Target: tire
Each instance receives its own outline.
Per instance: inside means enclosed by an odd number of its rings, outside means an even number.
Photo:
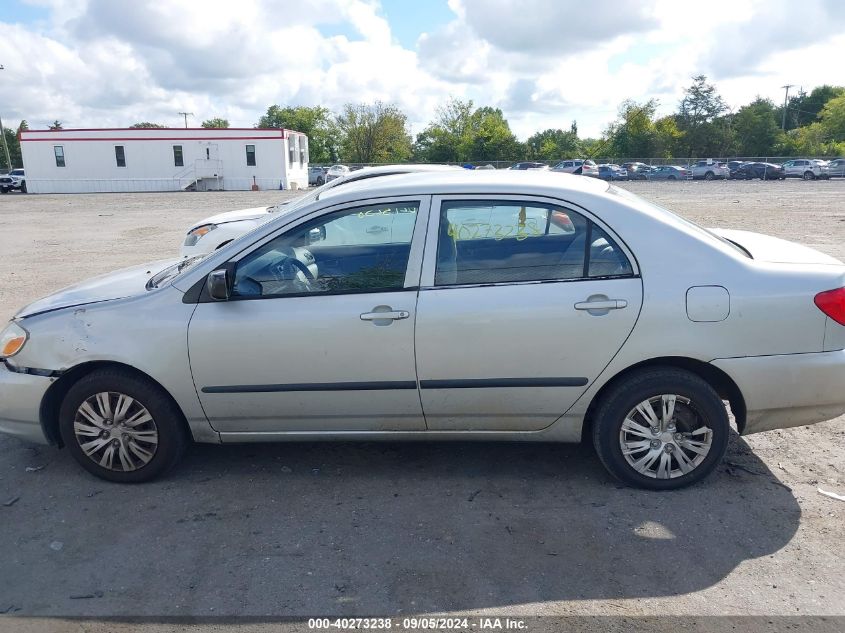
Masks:
[[[704,176],[704,179],[708,181],[714,180],[715,176],[715,174],[711,171],[707,171]]]
[[[26,183],[27,182],[23,181],[20,188],[21,193],[27,193],[27,188]]]
[[[0,192],[2,192],[2,194],[8,194],[9,192],[9,188],[5,187],[1,187],[3,188],[0,188]]]
[[[813,180],[815,179],[815,175],[810,171],[805,171],[803,175],[803,179],[806,180]]]
[[[721,460],[727,448],[730,430],[728,415],[722,400],[709,384],[694,374],[678,369],[657,367],[634,373],[614,386],[604,395],[596,408],[593,441],[601,462],[612,475],[628,485],[653,490],[670,490],[682,488],[700,481],[709,475]],[[659,405],[666,396],[675,396],[673,414],[669,420],[658,420],[658,424],[666,424],[664,432],[656,434],[642,423],[647,418],[635,408],[652,399],[652,410],[659,416],[663,415],[661,409],[653,409],[654,399]],[[623,454],[622,441],[628,444],[645,441],[649,442],[648,447],[634,449],[627,457]],[[654,471],[642,464],[640,468],[649,474],[638,471],[628,460],[647,460],[656,453],[657,457],[651,463]],[[657,477],[665,458],[668,454],[669,470],[661,473],[670,477]],[[678,452],[685,457],[686,467],[681,467]],[[700,432],[691,435],[697,427]],[[644,427],[648,434],[640,433]],[[706,447],[706,454],[699,454]]]
[[[321,185],[325,184],[325,179],[321,177],[317,179],[317,183],[315,183],[319,186],[323,186]]]
[[[95,476],[110,481],[124,483],[138,483],[152,480],[172,468],[183,455],[190,438],[181,411],[165,391],[150,380],[124,369],[106,368],[85,375],[69,389],[61,405],[59,417],[59,429],[64,444],[79,464]],[[131,400],[122,417],[118,412],[127,395]],[[126,420],[141,419],[130,426],[124,426],[120,417]],[[106,393],[108,398],[108,406],[103,406],[100,399]],[[89,446],[90,458],[82,447],[83,443]],[[87,405],[83,414],[82,406]]]
[[[677,180],[677,177],[673,175],[669,175],[667,178],[667,180],[669,180],[673,181]]]

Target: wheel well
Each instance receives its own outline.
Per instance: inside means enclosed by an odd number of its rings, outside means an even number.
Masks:
[[[63,443],[59,430],[59,414],[62,403],[67,393],[73,385],[85,376],[97,370],[107,368],[115,368],[133,373],[142,378],[150,381],[162,389],[172,401],[182,416],[182,421],[191,438],[191,431],[178,404],[166,388],[157,381],[147,374],[129,365],[111,361],[93,361],[78,365],[66,371],[50,386],[42,399],[39,412],[40,422],[45,435],[50,443],[62,447]]]
[[[683,357],[659,357],[635,364],[621,371],[603,385],[595,395],[588,407],[582,431],[582,441],[589,441],[591,437],[594,412],[605,393],[617,384],[632,374],[646,368],[667,367],[685,370],[698,376],[710,385],[722,399],[729,401],[740,435],[744,429],[746,420],[746,407],[744,399],[736,383],[722,370],[709,363],[694,359]]]

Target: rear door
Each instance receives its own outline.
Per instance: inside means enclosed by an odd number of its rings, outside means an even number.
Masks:
[[[636,322],[642,301],[642,285],[632,256],[602,223],[591,215],[551,200],[505,196],[434,197],[417,310],[415,345],[421,401],[429,430],[530,431],[548,427],[576,401],[620,349]]]

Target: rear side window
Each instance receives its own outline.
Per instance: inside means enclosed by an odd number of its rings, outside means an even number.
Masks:
[[[629,260],[616,243],[599,227],[579,213],[564,208],[533,203],[481,201],[457,201],[444,203],[441,208],[435,280],[437,286],[579,279],[614,276],[629,276],[633,274]]]

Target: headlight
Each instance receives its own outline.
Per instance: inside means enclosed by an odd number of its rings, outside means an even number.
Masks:
[[[211,231],[217,228],[217,224],[205,224],[207,225],[202,225],[191,230],[187,235],[183,246],[194,246],[199,240],[202,237]]]
[[[7,358],[15,355],[22,349],[28,338],[28,332],[12,321],[0,334],[0,358]]]

